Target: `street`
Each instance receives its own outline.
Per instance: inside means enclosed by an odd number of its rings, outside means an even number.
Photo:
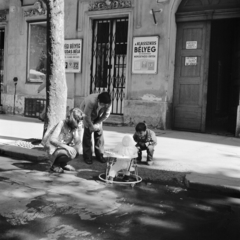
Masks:
[[[240,240],[240,51],[240,0],[94,0],[0,0],[0,198],[0,240]]]
[[[119,240],[123,239],[140,240],[164,240],[171,239],[218,240],[225,239],[236,240],[240,239],[240,231],[239,227],[240,217],[240,199],[221,196],[200,192],[190,191],[178,186],[171,186],[152,183],[145,181],[137,185],[133,188],[128,185],[106,184],[98,179],[99,174],[96,170],[84,175],[79,168],[76,172],[60,174],[52,174],[47,171],[48,167],[46,162],[36,162],[0,157],[1,162],[0,175],[0,186],[1,190],[0,201],[0,240],[66,240],[70,239],[93,240]]]

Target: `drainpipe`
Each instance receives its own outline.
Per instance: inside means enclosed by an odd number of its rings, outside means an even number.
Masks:
[[[19,78],[15,77],[13,79],[15,87],[14,96],[14,102],[13,113],[15,116],[15,105],[16,91],[16,87],[18,79]]]

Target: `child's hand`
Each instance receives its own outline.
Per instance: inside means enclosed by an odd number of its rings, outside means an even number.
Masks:
[[[92,132],[99,131],[100,130],[99,125],[100,124],[94,124],[93,127],[91,127],[88,129]]]
[[[137,144],[141,147],[146,147],[146,144],[144,143],[139,143]]]
[[[154,150],[154,146],[150,145],[147,147],[150,151]]]
[[[100,124],[98,123],[96,124],[94,124],[93,127],[94,131],[99,131],[100,129]]]
[[[66,149],[68,152],[71,158],[71,159],[75,158],[77,153],[75,149],[73,147],[67,146]]]
[[[141,150],[140,146],[136,145],[136,148],[139,150]]]
[[[147,141],[146,143],[147,148],[148,146],[152,146],[153,142],[151,139],[148,143]]]

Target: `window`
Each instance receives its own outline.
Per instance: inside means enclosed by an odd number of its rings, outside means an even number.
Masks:
[[[46,76],[47,53],[47,37],[46,39],[47,29],[46,22],[35,22],[33,23],[29,23],[28,31],[29,29],[28,38],[28,55],[27,78],[27,82],[32,83],[41,83]]]

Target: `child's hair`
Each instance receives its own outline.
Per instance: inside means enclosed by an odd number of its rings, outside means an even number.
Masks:
[[[143,122],[141,122],[137,124],[135,128],[136,132],[146,131],[147,127],[145,123]]]
[[[99,94],[98,97],[99,102],[105,104],[111,104],[111,97],[109,93],[107,92],[103,92]]]
[[[81,121],[82,121],[85,116],[85,114],[78,108],[74,108],[70,110],[66,120],[67,120],[67,125],[73,130],[77,128],[80,122]]]

